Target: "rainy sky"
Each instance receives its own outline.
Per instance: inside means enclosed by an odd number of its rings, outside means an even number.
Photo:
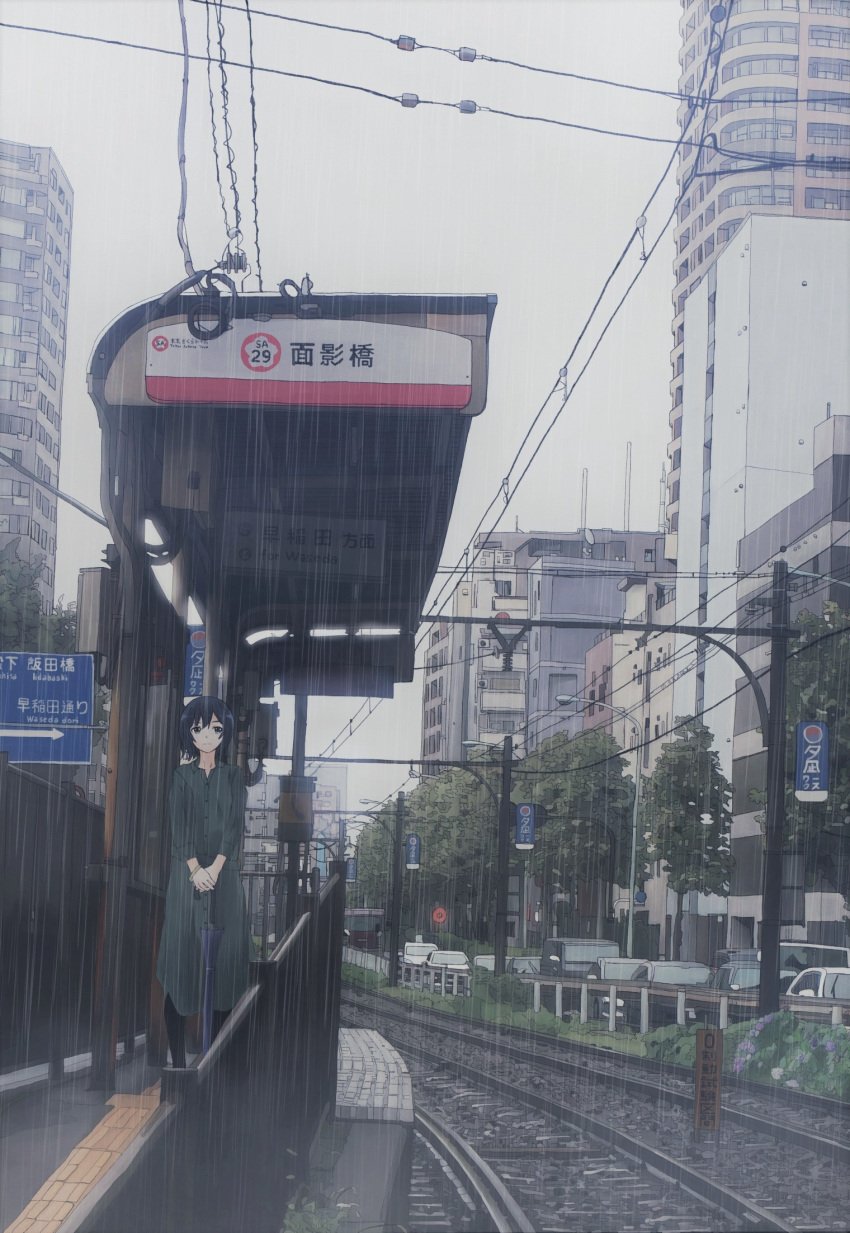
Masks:
[[[258,206],[262,270],[266,288],[309,271],[318,292],[496,293],[499,301],[491,337],[488,404],[471,434],[443,563],[454,563],[504,474],[669,158],[670,146],[438,105],[409,109],[364,93],[257,72]],[[182,71],[180,58],[3,28],[0,32],[0,137],[54,149],[75,190],[60,488],[91,505],[97,505],[100,436],[84,378],[92,344],[105,325],[130,305],[166,290],[183,275],[175,228],[179,191],[175,140]],[[348,26],[445,48],[472,47],[480,53],[627,83],[675,90],[679,42],[677,0],[382,0],[308,0],[298,3],[252,2],[255,64],[452,104],[470,98],[483,107],[675,140],[675,103],[671,99],[422,50],[406,54],[386,41],[274,20],[257,10]],[[672,240],[668,231],[503,518],[507,529],[573,530],[578,526],[581,470],[589,469],[589,525],[621,527],[626,441],[634,442],[631,529],[655,529],[668,426]],[[0,20],[180,50],[177,0],[0,0]],[[192,63],[187,135],[188,233],[196,268],[214,263],[225,245],[225,229],[215,176],[205,65]],[[350,756],[418,757],[422,730],[419,673],[343,747]],[[243,231],[253,269],[244,289],[257,287],[248,73],[233,66],[229,78],[231,124]],[[55,594],[75,597],[77,569],[102,563],[103,530],[60,501]],[[359,705],[359,699],[312,702],[307,752],[323,749]],[[349,799],[384,796],[404,779],[404,769],[356,767],[349,772]],[[228,58],[247,60],[245,13],[224,10]],[[648,214],[647,241],[663,226],[675,196],[672,173]],[[205,53],[204,5],[186,0],[190,50]],[[610,310],[639,266],[639,247],[627,259],[606,303]],[[575,361],[581,364],[607,315],[605,311]]]

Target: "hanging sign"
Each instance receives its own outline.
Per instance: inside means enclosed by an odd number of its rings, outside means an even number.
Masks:
[[[346,882],[355,882],[357,878],[357,857],[350,857],[346,859]]]
[[[411,834],[406,837],[405,845],[406,865],[407,870],[414,870],[419,869],[420,865],[421,847],[421,841],[419,836],[415,834]]]
[[[795,793],[796,798],[803,802],[825,802],[829,794],[828,769],[828,727],[824,722],[804,721],[797,724],[797,745]]]
[[[184,677],[184,700],[203,696],[203,685],[206,639],[205,631],[203,626],[189,626],[189,641],[186,649]]]
[[[518,850],[533,850],[535,839],[535,807],[531,804],[519,804],[516,811],[516,840],[515,845]]]
[[[195,339],[185,322],[157,326],[148,332],[144,390],[154,403],[296,407],[376,407],[465,409],[472,399],[472,344],[468,338],[442,330],[357,320],[274,318],[266,323],[237,318],[219,339]]]

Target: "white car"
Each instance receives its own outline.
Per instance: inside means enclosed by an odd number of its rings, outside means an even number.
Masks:
[[[403,951],[400,956],[400,961],[404,964],[411,964],[420,965],[428,961],[429,957],[438,949],[435,945],[430,943],[414,942],[405,943]]]
[[[787,996],[839,999],[850,999],[850,969],[822,967],[808,969],[802,972],[792,981],[787,990]]]
[[[434,950],[426,961],[429,967],[445,967],[450,971],[469,973],[470,969],[469,961],[465,953],[457,951],[446,951]]]

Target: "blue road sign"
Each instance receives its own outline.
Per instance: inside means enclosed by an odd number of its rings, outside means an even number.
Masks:
[[[635,904],[641,906],[645,904],[647,900],[647,893],[642,890],[635,890],[634,899]]]
[[[828,761],[828,728],[825,723],[814,721],[804,721],[797,724],[797,743],[795,795],[798,800],[805,802],[824,802],[829,794]]]
[[[189,626],[189,639],[186,649],[184,679],[184,698],[193,698],[203,696],[203,684],[206,638],[204,626]]]
[[[94,702],[93,657],[87,654],[67,655],[13,652],[0,652],[0,751],[6,751],[11,762],[86,764],[91,762],[92,729]]]
[[[406,869],[412,870],[420,868],[421,846],[421,841],[419,836],[415,834],[411,834],[406,837],[405,845],[406,863]]]
[[[535,840],[535,807],[531,804],[519,804],[516,810],[516,840],[515,845],[518,850],[532,850]]]
[[[357,878],[357,858],[351,857],[346,859],[346,882],[355,882]]]

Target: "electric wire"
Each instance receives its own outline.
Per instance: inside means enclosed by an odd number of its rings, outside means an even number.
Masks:
[[[237,184],[237,176],[232,145],[233,134],[229,116],[229,94],[228,77],[226,68],[227,58],[225,46],[225,31],[220,0],[213,0],[216,17],[219,56],[218,60],[220,73],[221,86],[222,119],[226,160],[226,168],[229,175],[233,206],[235,236],[229,233],[228,238],[235,240],[238,249],[241,243],[241,220],[240,199]]]
[[[188,191],[186,169],[185,134],[188,104],[189,74],[190,67],[188,37],[184,5],[184,0],[178,0],[178,9],[180,21],[183,52],[183,70],[181,104],[178,119],[178,128],[177,145],[180,186],[180,199],[177,218],[177,239],[183,255],[185,272],[189,276],[195,275],[186,228],[186,215]]]
[[[253,24],[250,0],[245,0],[245,9],[248,31],[249,61],[249,95],[253,148],[252,199],[256,254],[257,258],[257,272],[259,291],[263,292],[262,267],[258,205],[258,137],[255,94]]]
[[[216,181],[224,222],[225,236],[229,237],[230,225],[222,180],[217,135],[217,127],[212,79],[212,52],[210,0],[205,0],[206,28],[206,69],[210,114],[212,146]]]

